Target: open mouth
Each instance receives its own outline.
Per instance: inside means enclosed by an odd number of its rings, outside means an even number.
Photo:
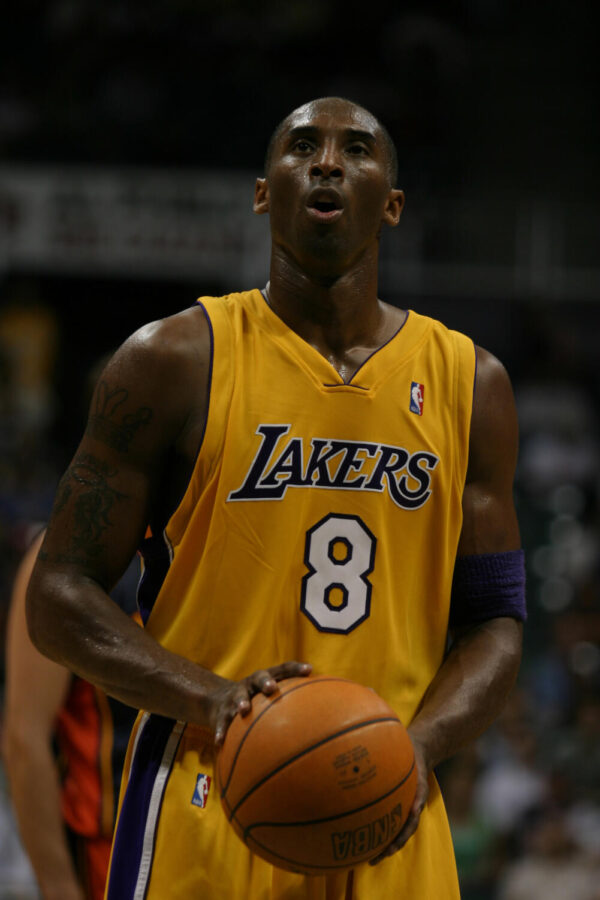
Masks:
[[[324,194],[315,192],[315,196],[309,197],[308,208],[310,216],[318,221],[325,222],[334,221],[342,215],[343,210],[341,200],[331,192]]]
[[[324,213],[328,213],[334,211],[338,208],[334,202],[322,201],[316,201],[312,206],[312,208],[320,212]]]

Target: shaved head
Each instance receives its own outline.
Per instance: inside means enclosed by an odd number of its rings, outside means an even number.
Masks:
[[[299,107],[286,116],[275,128],[268,143],[264,162],[265,175],[268,176],[275,147],[279,139],[292,119],[302,117],[303,114],[309,115],[325,108],[334,111],[336,107],[345,111],[351,108],[364,117],[368,117],[373,123],[374,131],[380,135],[387,159],[387,169],[391,188],[396,185],[398,174],[398,164],[396,147],[389,133],[383,124],[366,108],[345,98],[337,97],[323,97],[311,101]]]

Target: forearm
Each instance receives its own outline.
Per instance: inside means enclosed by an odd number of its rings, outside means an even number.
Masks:
[[[43,736],[30,736],[27,742],[10,735],[5,739],[4,760],[10,787],[11,797],[19,827],[20,835],[34,870],[44,900],[83,900],[83,892],[78,882],[68,847],[61,812],[60,791],[58,775],[48,742]]]
[[[125,614],[96,583],[88,579],[77,579],[41,567],[34,575],[28,593],[28,622],[31,638],[41,652],[102,689],[108,694],[133,707],[180,720],[211,726],[209,719],[211,696],[223,686],[224,680],[213,673],[165,649]]]
[[[516,679],[521,657],[522,625],[514,619],[497,618],[472,628],[456,641],[429,688],[419,711],[408,729],[411,737],[419,743],[429,770],[479,736],[498,716]]]

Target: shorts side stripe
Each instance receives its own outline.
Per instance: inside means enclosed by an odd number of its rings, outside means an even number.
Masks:
[[[127,778],[128,782],[131,775],[131,770],[133,766],[133,763],[136,757],[139,740],[150,717],[149,712],[143,712],[141,717],[135,734],[133,747],[131,757],[132,762],[130,766]]]
[[[150,875],[155,835],[161,803],[168,778],[185,724],[161,716],[151,715],[141,723],[135,738],[136,745],[114,840],[106,900],[133,900],[144,896]]]
[[[185,722],[177,722],[174,727],[167,743],[152,791],[144,835],[138,878],[134,895],[134,900],[144,900],[149,879],[154,851],[156,828],[165,788],[185,725]]]

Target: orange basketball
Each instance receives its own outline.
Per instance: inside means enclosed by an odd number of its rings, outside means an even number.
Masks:
[[[415,795],[417,775],[413,748],[406,730],[392,709],[372,689],[338,677],[311,676],[281,681],[278,692],[270,697],[259,694],[253,698],[251,713],[233,719],[217,758],[216,775],[223,808],[236,833],[252,851],[279,868],[314,875],[342,870],[373,858],[393,840],[406,820]]]

